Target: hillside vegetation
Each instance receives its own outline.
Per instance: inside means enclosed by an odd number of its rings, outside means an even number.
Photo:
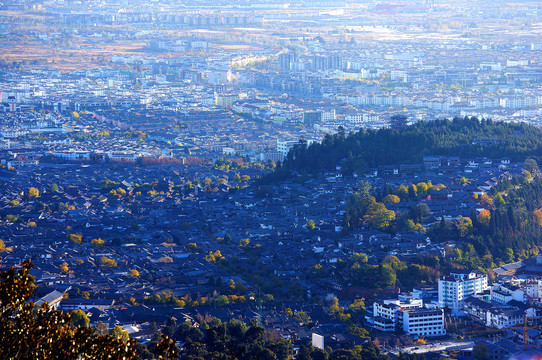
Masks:
[[[342,173],[349,174],[384,165],[395,165],[403,163],[421,163],[425,155],[451,155],[463,158],[486,157],[494,158],[509,157],[514,161],[522,161],[528,157],[538,160],[542,147],[542,131],[536,127],[521,123],[512,123],[496,122],[495,121],[473,118],[456,118],[452,120],[442,120],[422,122],[400,129],[361,130],[347,135],[341,132],[334,135],[327,135],[321,143],[314,143],[307,147],[302,141],[291,149],[282,167],[278,169],[275,175],[283,175],[285,169],[314,174],[335,169],[336,165],[341,165]]]

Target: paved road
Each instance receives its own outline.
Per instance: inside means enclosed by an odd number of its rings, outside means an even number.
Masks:
[[[407,347],[400,349],[397,348],[389,351],[397,355],[401,352],[408,353],[419,353],[436,352],[449,350],[451,351],[469,347],[474,346],[474,342],[470,341],[445,341],[439,342],[429,343],[425,345],[416,345]]]

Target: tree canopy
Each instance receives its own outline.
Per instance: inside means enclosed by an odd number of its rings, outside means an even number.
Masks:
[[[413,125],[397,129],[362,130],[346,135],[342,132],[326,136],[321,143],[316,142],[307,147],[307,141],[301,141],[291,149],[281,168],[277,167],[274,173],[270,174],[263,182],[274,181],[283,176],[287,176],[289,170],[313,174],[334,170],[337,165],[341,165],[342,173],[349,174],[384,165],[395,165],[403,163],[420,163],[425,155],[450,155],[471,158],[482,156],[494,158],[509,157],[514,161],[521,161],[530,157],[539,162],[542,151],[542,130],[528,124],[497,122],[473,117],[457,118],[450,120],[438,120],[426,122],[419,122]],[[528,171],[539,172],[538,167],[530,166]]]
[[[9,270],[0,272],[0,358],[5,359],[73,359],[77,358],[94,359],[120,359],[128,360],[137,358],[134,340],[128,339],[125,344],[122,339],[108,334],[96,334],[88,324],[87,319],[79,313],[64,313],[49,307],[46,303],[39,307],[29,301],[34,287],[34,280],[29,271],[32,265],[27,259],[20,267],[13,267]]]

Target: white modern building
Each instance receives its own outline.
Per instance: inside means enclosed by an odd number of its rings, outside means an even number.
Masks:
[[[376,329],[383,331],[391,331],[402,330],[409,335],[430,337],[435,336],[442,336],[446,334],[444,323],[444,313],[442,309],[434,308],[425,308],[422,299],[414,298],[410,298],[403,300],[396,299],[390,300],[378,301],[373,304],[373,322]]]
[[[399,320],[399,311],[423,307],[423,300],[419,299],[408,299],[407,301],[403,301],[396,299],[389,299],[391,300],[378,301],[373,304],[373,314],[375,326],[378,329],[384,331],[395,331]]]
[[[379,120],[379,116],[377,115],[373,115],[365,113],[358,113],[356,114],[352,114],[345,116],[345,120],[348,122],[355,124],[360,124],[372,122],[378,122]]]
[[[525,293],[526,297],[532,301],[540,302],[540,299],[542,299],[542,280],[536,280],[526,284],[525,289]]]
[[[327,122],[336,120],[336,110],[334,109],[333,109],[326,111],[322,111],[322,122]]]
[[[137,153],[133,152],[128,152],[117,151],[113,152],[109,152],[108,155],[110,161],[113,162],[136,162],[139,156]]]
[[[506,304],[513,300],[521,302],[525,302],[525,294],[524,290],[514,285],[507,283],[503,284],[493,284],[491,291],[491,298],[490,296],[491,301],[501,304]]]
[[[451,275],[439,279],[438,288],[438,297],[440,306],[450,308],[454,312],[462,311],[464,306],[464,302],[468,297],[480,294],[489,289],[487,275],[479,274],[473,271],[455,270],[449,274]]]
[[[402,319],[402,328],[404,332],[410,335],[427,337],[444,336],[446,333],[444,315],[444,309],[432,309],[418,308],[416,309],[410,309],[401,311]]]
[[[470,317],[482,323],[486,326],[491,328],[502,329],[513,327],[522,326],[524,322],[524,317],[531,318],[536,317],[537,313],[536,308],[529,308],[525,310],[521,310],[516,307],[492,303],[475,298],[470,298],[465,302],[464,309],[465,313]]]
[[[70,150],[72,151],[53,152],[53,156],[54,156],[59,159],[64,160],[70,161],[83,160],[89,160],[90,158],[90,152],[86,151]]]
[[[288,153],[290,150],[296,143],[295,141],[285,141],[277,140],[277,151],[283,154],[284,158],[285,157],[289,154]]]

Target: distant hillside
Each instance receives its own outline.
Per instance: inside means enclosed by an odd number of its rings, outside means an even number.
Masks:
[[[307,146],[301,142],[292,148],[279,172],[283,172],[287,169],[314,174],[335,169],[336,165],[341,165],[343,173],[362,172],[367,169],[384,165],[397,165],[403,163],[421,163],[425,155],[454,155],[463,158],[486,157],[494,158],[509,157],[514,161],[522,161],[529,157],[539,160],[542,148],[542,129],[522,123],[506,123],[474,118],[456,118],[452,121],[448,120],[441,120],[426,122],[419,122],[413,125],[399,129],[362,130],[348,135],[341,133],[326,136],[322,142]]]

